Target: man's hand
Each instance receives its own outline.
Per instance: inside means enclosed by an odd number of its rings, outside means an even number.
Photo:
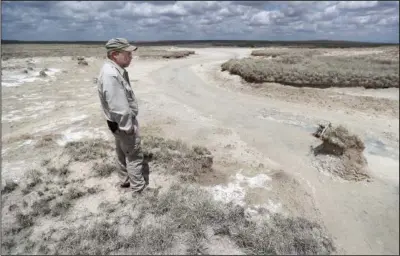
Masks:
[[[133,129],[130,131],[125,133],[128,135],[136,135],[138,131],[138,127],[135,125],[133,125]]]

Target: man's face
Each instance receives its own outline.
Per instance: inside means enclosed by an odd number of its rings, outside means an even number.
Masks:
[[[132,52],[124,51],[118,51],[120,52],[116,52],[114,56],[115,58],[115,62],[120,66],[124,68],[129,66],[131,62],[132,58]]]

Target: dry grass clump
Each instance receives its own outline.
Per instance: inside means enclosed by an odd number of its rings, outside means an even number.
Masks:
[[[171,140],[153,136],[143,136],[143,148],[145,152],[152,151],[154,155],[153,157],[154,161],[153,165],[158,165],[162,167],[172,174],[179,173],[181,178],[185,180],[194,180],[202,173],[212,171],[213,157],[210,151],[204,147],[196,146],[190,147],[181,141],[179,140]]]
[[[22,207],[18,206],[22,203],[20,201],[7,207],[10,212],[17,210],[15,217],[15,223],[7,227],[4,231],[3,237],[10,238],[16,236],[29,236],[32,232],[39,219],[43,217],[50,218],[56,218],[59,216],[67,216],[70,209],[74,206],[74,202],[78,199],[93,194],[97,193],[102,190],[97,187],[83,187],[72,181],[67,183],[72,185],[67,189],[67,187],[57,186],[60,184],[56,180],[58,173],[52,172],[42,173],[36,170],[32,170],[25,177],[27,185],[25,189],[31,192],[34,187],[37,193],[31,193],[28,200],[23,200]],[[14,247],[12,241],[6,239],[3,245],[10,250]],[[28,240],[24,250],[30,253],[34,246],[30,246]]]
[[[279,215],[273,215],[269,221],[258,224],[247,219],[243,208],[232,204],[225,205],[214,201],[211,194],[197,187],[182,185],[174,185],[164,194],[148,193],[138,198],[131,198],[121,207],[134,207],[131,215],[123,221],[119,207],[102,206],[103,215],[97,217],[97,221],[77,227],[70,227],[56,244],[57,253],[66,254],[124,254],[165,254],[171,250],[175,244],[186,245],[186,254],[201,252],[206,254],[206,247],[202,245],[208,240],[210,227],[214,236],[225,236],[232,240],[248,254],[263,254],[267,253],[280,254],[329,254],[335,251],[332,241],[325,235],[321,227],[317,224],[300,218],[292,219],[283,217]],[[150,216],[153,221],[145,225],[145,219]],[[122,227],[131,232],[121,232]],[[132,214],[136,211],[140,214]],[[114,209],[109,211],[108,207]]]
[[[67,143],[64,148],[67,153],[71,156],[72,160],[77,161],[81,161],[85,162],[91,160],[108,157],[110,152],[113,148],[109,142],[103,140],[97,139],[92,139],[92,140],[72,142]]]
[[[95,163],[92,169],[95,173],[95,176],[106,178],[104,177],[109,177],[112,173],[117,171],[117,167],[115,164],[111,163]]]
[[[59,201],[54,204],[51,210],[51,214],[54,218],[55,217],[68,213],[66,212],[71,208],[72,204],[70,200],[70,198],[64,197],[62,197]]]
[[[90,255],[106,255],[110,253],[120,242],[118,240],[118,227],[107,222],[103,220],[104,221],[98,221],[94,223],[88,227],[88,225],[83,225],[77,228],[70,228],[62,238],[64,242],[60,243],[60,247],[57,248],[57,254],[62,253],[73,255],[79,254]]]
[[[340,125],[334,128],[330,123],[328,126],[320,125],[317,131],[313,135],[323,141],[323,143],[314,149],[315,155],[324,154],[333,155],[339,157],[342,165],[334,169],[335,174],[346,180],[355,180],[357,181],[369,178],[369,176],[366,168],[367,162],[363,154],[365,146],[361,139],[357,136],[352,134],[344,127]]]
[[[228,71],[232,74],[241,76],[245,81],[254,83],[273,82],[281,83],[287,85],[303,87],[303,86],[320,88],[335,87],[353,87],[380,88],[399,87],[399,61],[395,59],[378,59],[372,55],[354,56],[333,56],[313,55],[312,52],[301,54],[294,52],[294,54],[279,54],[274,58],[256,58],[232,59],[226,62],[221,65],[222,71]],[[267,55],[273,53],[264,53]],[[255,54],[263,54],[256,52]]]
[[[50,167],[47,169],[48,173],[53,174],[51,175],[66,176],[70,174],[70,171],[67,165],[65,165],[59,168],[54,167]]]
[[[34,201],[31,207],[32,207],[32,211],[31,215],[34,216],[34,217],[47,215],[51,213],[50,202],[51,200],[55,199],[55,195],[54,197],[50,197],[42,198],[37,201]]]
[[[250,223],[244,227],[236,228],[237,232],[233,236],[234,239],[239,246],[246,248],[250,254],[264,255],[269,254],[313,255],[314,254],[329,254],[335,250],[331,240],[325,235],[320,226],[316,223],[303,218],[286,218],[278,214],[272,214],[270,220],[264,222],[263,225],[259,226],[254,223]]]
[[[43,182],[42,175],[43,177],[43,173],[38,170],[34,169],[31,170],[26,173],[25,177],[26,181],[26,186],[23,190],[23,193],[26,194],[32,191],[33,188],[37,185],[42,183]]]
[[[269,49],[255,50],[251,52],[251,56],[268,57],[277,58],[275,57],[284,56],[291,56],[296,55],[301,56],[310,57],[321,52],[322,51],[311,49],[294,49],[288,48],[286,49]]]
[[[34,138],[34,136],[30,134],[20,134],[22,135],[12,136],[14,137],[9,137],[4,139],[3,142],[8,143],[13,143],[19,141],[33,140]]]
[[[60,138],[60,135],[56,134],[47,134],[45,135],[40,137],[38,141],[35,146],[38,148],[49,147],[56,144],[56,139]]]
[[[32,215],[26,214],[24,214],[20,212],[18,214],[17,212],[16,219],[20,229],[22,230],[23,229],[31,227],[34,223]]]
[[[94,255],[125,254],[148,254],[152,255],[156,254],[160,254],[170,247],[174,238],[168,227],[166,226],[157,227],[151,226],[144,228],[139,225],[130,226],[132,229],[132,234],[127,236],[120,235],[118,223],[112,222],[103,219],[97,221],[90,225],[82,225],[82,226],[69,229],[66,234],[62,237],[62,242],[57,247],[57,253],[73,255],[75,254]],[[121,251],[125,253],[117,253]]]

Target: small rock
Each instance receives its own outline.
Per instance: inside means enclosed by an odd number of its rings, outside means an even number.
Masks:
[[[234,147],[232,144],[228,144],[224,146],[224,148],[231,149],[235,148]]]
[[[79,61],[82,61],[86,59],[83,57],[77,57],[78,62]]]
[[[85,60],[79,60],[78,63],[78,65],[88,65],[88,62]]]
[[[39,76],[42,77],[47,77],[48,76],[45,72],[45,70],[41,70]]]
[[[33,67],[27,67],[29,68],[27,69],[32,71],[33,69]]]
[[[21,72],[27,74],[28,73],[28,69],[27,71],[26,69]]]

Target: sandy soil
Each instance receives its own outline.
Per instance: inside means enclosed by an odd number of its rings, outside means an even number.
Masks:
[[[162,136],[204,146],[210,149],[214,156],[215,177],[203,177],[202,185],[214,194],[216,200],[232,201],[255,209],[262,206],[273,212],[283,212],[296,216],[305,216],[322,222],[333,237],[339,253],[354,254],[399,254],[399,248],[399,149],[399,89],[379,90],[364,90],[360,88],[323,90],[319,89],[293,88],[275,84],[268,85],[267,89],[255,88],[242,82],[239,78],[220,71],[220,64],[229,59],[248,56],[253,49],[217,48],[193,49],[197,54],[178,60],[147,60],[135,59],[128,69],[133,88],[139,100],[140,111],[139,118],[141,125],[151,127]],[[86,58],[89,66],[79,66],[70,56],[60,57],[38,57],[3,61],[2,92],[2,181],[9,178],[19,181],[28,167],[40,166],[42,160],[51,156],[51,152],[37,154],[34,149],[35,137],[50,134],[59,134],[57,142],[62,147],[66,142],[91,137],[111,138],[103,121],[97,96],[96,86],[93,82],[103,62],[103,57]],[[318,160],[311,152],[309,147],[320,145],[319,141],[310,135],[321,121],[344,125],[362,139],[366,145],[365,154],[371,176],[369,181],[357,182],[345,181],[326,172],[330,159]],[[29,71],[34,75],[43,68],[52,69],[48,78],[34,78],[22,73],[30,62],[34,70]],[[153,175],[152,180],[155,186],[164,186],[166,181]],[[23,141],[16,139],[25,134],[31,134],[32,138]],[[214,253],[222,252],[215,241]]]

